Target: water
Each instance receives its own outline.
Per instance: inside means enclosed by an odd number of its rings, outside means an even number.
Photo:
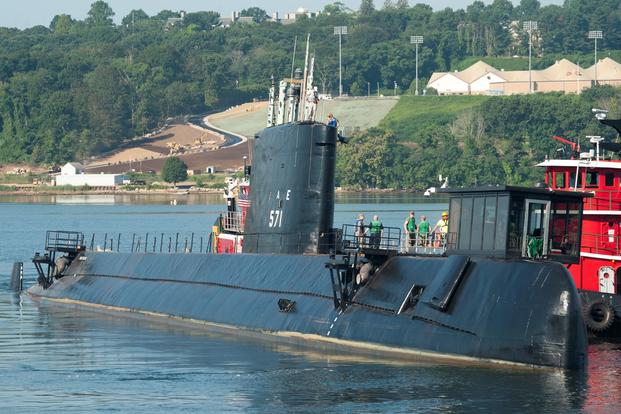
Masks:
[[[169,325],[159,321],[131,318],[37,301],[24,294],[16,295],[8,290],[8,275],[15,260],[26,261],[27,285],[33,284],[34,270],[28,261],[35,249],[42,249],[46,229],[73,229],[87,232],[158,233],[206,233],[223,206],[220,196],[163,196],[159,197],[99,196],[48,196],[34,199],[29,197],[0,197],[0,412],[309,412],[397,412],[621,412],[621,345],[601,343],[589,346],[590,367],[585,373],[544,370],[513,370],[429,364],[362,358],[338,352],[329,353],[227,335],[217,335],[200,329]],[[335,217],[336,224],[351,223],[359,211],[379,215],[386,226],[401,226],[409,210],[428,215],[433,224],[446,204],[429,204],[408,195],[339,196]],[[170,206],[171,197],[177,197],[178,206]]]

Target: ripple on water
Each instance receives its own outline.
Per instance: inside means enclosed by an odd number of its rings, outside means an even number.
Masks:
[[[28,260],[34,249],[41,248],[45,229],[49,227],[90,231],[151,231],[156,230],[191,232],[199,226],[208,229],[217,210],[198,205],[178,206],[174,216],[167,205],[70,205],[3,204],[0,225],[6,243],[0,246],[0,412],[130,412],[134,413],[173,412],[370,412],[494,412],[538,413],[543,412],[621,412],[621,346],[617,344],[596,344],[589,348],[590,366],[585,374],[544,370],[522,371],[400,362],[368,359],[342,352],[328,354],[290,345],[275,344],[216,334],[139,319],[34,301],[26,295],[17,295],[7,290],[7,276],[14,260]],[[380,212],[385,223],[401,226],[403,214],[413,206],[400,197],[396,204],[380,205],[371,200],[346,200],[352,204],[337,204],[336,222],[347,222],[357,211]],[[433,216],[442,205],[414,205],[417,212]],[[159,213],[166,216],[165,223],[152,223]],[[27,286],[34,276],[29,269]]]

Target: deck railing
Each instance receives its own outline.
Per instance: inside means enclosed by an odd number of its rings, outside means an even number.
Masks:
[[[211,241],[211,234],[206,232],[202,233],[195,232],[189,233],[151,233],[147,232],[143,233],[133,233],[125,234],[124,233],[110,233],[98,234],[92,233],[87,236],[85,246],[89,251],[125,252],[136,253],[140,252],[147,253],[206,253],[210,251]]]
[[[401,229],[396,227],[385,227],[377,234],[372,234],[370,226],[366,225],[361,229],[354,225],[344,224],[342,228],[342,233],[343,247],[352,248],[358,248],[382,250],[392,250],[399,251],[401,243]]]
[[[243,220],[241,212],[232,211],[228,211],[221,214],[221,225],[224,230],[239,233],[243,232]]]
[[[585,188],[584,191],[596,191],[595,196],[591,198],[585,198],[584,203],[584,210],[621,210],[621,192],[617,190],[605,190]]]
[[[427,235],[420,235],[417,232],[412,240],[407,233],[403,234],[401,246],[401,252],[410,254],[431,255],[443,255],[450,243],[447,243],[447,239],[450,239],[450,235],[443,235],[439,233],[431,233]]]
[[[62,231],[46,231],[46,237],[45,250],[49,251],[70,252],[74,252],[80,250],[84,245],[84,236],[82,232]]]
[[[581,251],[584,252],[598,254],[602,254],[619,256],[621,252],[620,248],[621,244],[621,236],[617,235],[587,233],[582,234],[582,242]]]

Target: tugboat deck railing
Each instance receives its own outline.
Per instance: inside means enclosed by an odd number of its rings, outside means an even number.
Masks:
[[[228,211],[221,214],[221,220],[222,230],[226,231],[238,233],[242,233],[244,229],[242,213],[237,211]]]
[[[585,188],[584,191],[594,190],[595,192],[594,197],[585,199],[584,206],[584,211],[598,210],[617,211],[621,210],[621,191],[617,190],[606,190]]]
[[[583,233],[582,240],[581,252],[586,253],[599,254],[617,256],[621,256],[621,236],[605,234]]]

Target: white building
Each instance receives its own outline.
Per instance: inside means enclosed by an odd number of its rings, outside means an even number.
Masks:
[[[530,89],[534,92],[550,92],[579,93],[595,84],[617,86],[621,85],[621,64],[607,57],[588,68],[582,68],[578,65],[566,59],[561,59],[546,69],[527,71],[529,70],[509,71],[499,70],[480,60],[463,71],[447,72],[434,72],[427,85],[428,88],[433,88],[441,95],[473,95],[477,94],[498,95],[528,94]]]
[[[427,86],[436,89],[440,95],[458,94],[462,95],[477,94],[485,94],[490,92],[490,83],[504,81],[504,77],[502,76],[502,72],[482,61],[479,61],[462,71],[448,72],[435,72],[430,79]]]
[[[80,163],[72,162],[74,163],[68,163],[61,167],[61,171],[60,174],[63,175],[71,175],[84,174],[85,169],[84,168],[82,164]]]
[[[123,184],[124,175],[120,174],[86,174],[83,166],[79,163],[67,163],[61,168],[61,172],[56,178],[56,186],[77,186],[81,187],[85,186],[94,187],[115,187]]]

